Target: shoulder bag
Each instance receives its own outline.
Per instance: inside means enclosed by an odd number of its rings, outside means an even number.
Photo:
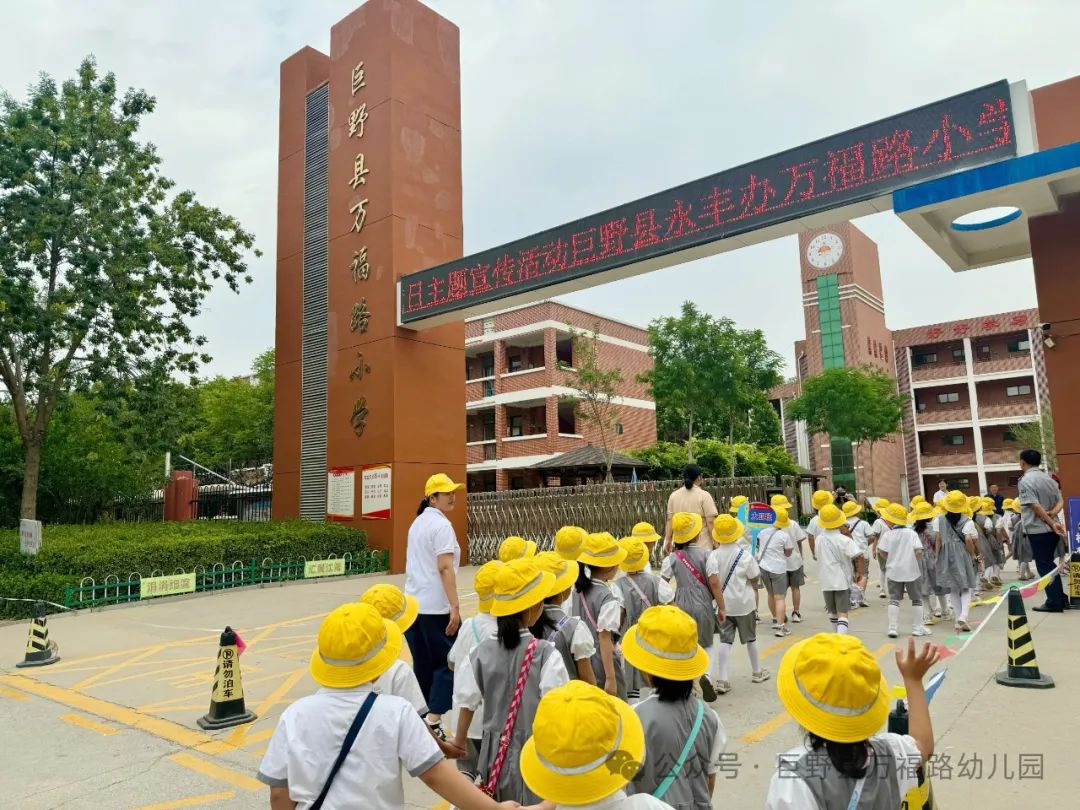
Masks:
[[[512,735],[520,708],[525,688],[531,668],[533,656],[539,640],[533,637],[526,649],[524,658],[509,706],[507,719],[499,739],[499,743],[486,784],[481,786],[481,790],[490,797],[494,798],[497,787],[510,745]]]
[[[678,757],[665,777],[652,794],[653,798],[662,799],[681,771],[696,741],[702,725],[704,712],[704,703],[698,698],[696,716],[686,741]]]
[[[372,691],[365,699],[353,721],[345,737],[341,748],[324,785],[316,800],[311,806],[310,810],[321,810],[333,782],[349,753],[376,699],[376,694]]]

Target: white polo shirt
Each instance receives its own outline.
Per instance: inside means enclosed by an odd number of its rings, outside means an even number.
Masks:
[[[761,569],[773,574],[781,575],[787,573],[787,551],[795,547],[791,537],[785,530],[772,527],[767,527],[758,534],[758,563]]]
[[[879,541],[879,549],[888,554],[886,565],[886,576],[888,580],[896,582],[914,582],[920,578],[921,570],[915,552],[923,549],[922,541],[915,531],[906,527],[898,527],[887,531]]]
[[[732,616],[746,616],[754,610],[755,592],[749,581],[760,576],[759,567],[749,549],[737,543],[721,544],[709,555],[706,565],[706,573],[708,577],[717,576],[719,585],[722,589],[731,567],[740,551],[742,555],[723,592],[726,614]]]
[[[796,571],[803,567],[803,562],[802,553],[799,549],[799,543],[806,539],[806,533],[801,526],[794,519],[784,530],[791,539],[791,556],[787,558],[787,572]]]
[[[441,510],[430,506],[410,524],[407,539],[405,593],[418,598],[420,614],[449,614],[450,607],[438,569],[437,558],[443,554],[453,554],[453,564],[456,575],[460,562],[460,548],[451,523]]]
[[[405,699],[380,693],[334,781],[323,806],[324,810],[345,810],[358,807],[373,810],[401,810],[405,800],[401,773],[403,769],[416,778],[444,759],[440,749],[418,713]],[[297,802],[297,810],[307,810],[319,795],[351,725],[372,687],[371,683],[352,689],[322,689],[293,703],[282,714],[258,770],[258,779],[272,787],[288,786],[290,799]]]
[[[610,796],[598,802],[581,805],[571,805],[555,804],[556,810],[674,810],[670,805],[650,795],[640,794],[628,796],[624,790],[620,790]]]
[[[378,693],[398,696],[408,701],[421,716],[428,712],[427,702],[412,668],[402,660],[398,659],[374,682],[373,689]]]

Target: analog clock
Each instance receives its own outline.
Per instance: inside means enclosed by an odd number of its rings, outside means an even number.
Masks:
[[[843,242],[839,236],[829,231],[818,235],[809,242],[806,252],[807,261],[812,266],[819,269],[824,269],[832,266],[841,258],[843,251]]]

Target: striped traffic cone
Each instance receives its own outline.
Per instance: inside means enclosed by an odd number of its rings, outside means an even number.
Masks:
[[[1008,590],[1007,669],[996,674],[997,683],[1008,686],[1026,688],[1052,688],[1056,685],[1051,677],[1041,674],[1038,666],[1032,637],[1021,594],[1017,588]]]
[[[34,617],[31,622],[25,654],[23,661],[16,663],[17,668],[46,666],[59,660],[58,647],[55,642],[49,640],[49,634],[45,617],[45,606],[41,601],[34,604]]]
[[[197,724],[203,729],[214,730],[251,722],[256,719],[256,714],[246,709],[241,674],[236,634],[230,627],[226,627],[220,638],[219,650],[213,685],[210,708],[206,715],[198,719]]]

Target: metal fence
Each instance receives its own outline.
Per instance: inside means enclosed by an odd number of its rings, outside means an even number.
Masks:
[[[603,484],[467,494],[469,558],[471,564],[480,564],[496,557],[499,545],[506,536],[517,535],[537,541],[541,549],[551,549],[556,530],[565,525],[577,525],[592,531],[607,531],[617,536],[627,536],[638,521],[650,521],[661,531],[666,519],[667,501],[671,492],[682,485],[682,481],[645,481],[634,483]],[[766,501],[773,494],[782,492],[794,503],[797,496],[798,479],[794,477],[768,477],[706,479],[702,487],[712,495],[720,511],[726,510],[732,496],[739,494],[748,496],[752,501]]]
[[[171,575],[196,573],[195,592],[214,591],[238,587],[283,582],[304,579],[306,559],[295,561],[275,561],[269,558],[260,559],[254,558],[248,563],[238,560],[229,565],[218,563],[209,568],[198,566],[190,571],[180,568],[167,573]],[[90,577],[83,578],[78,585],[67,585],[63,604],[68,608],[81,609],[137,601],[141,598],[140,587],[142,576],[139,572],[131,572],[122,580],[119,575],[109,575],[99,582]],[[345,575],[353,575],[386,572],[389,568],[389,550],[367,550],[356,554],[331,555],[324,559],[344,559]],[[147,577],[163,576],[167,572],[156,570],[147,573]]]

